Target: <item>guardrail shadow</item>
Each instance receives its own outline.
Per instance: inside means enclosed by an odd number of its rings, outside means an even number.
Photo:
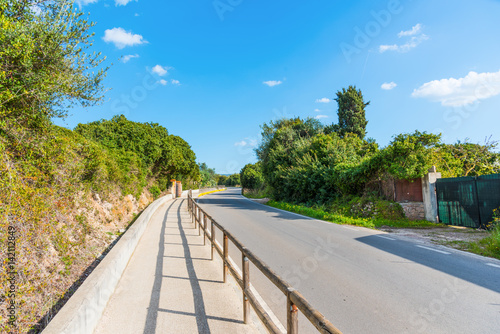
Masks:
[[[188,279],[191,285],[194,302],[194,306],[195,310],[194,314],[177,311],[161,309],[159,306],[161,294],[162,281],[165,277],[163,270],[165,251],[165,239],[166,225],[171,207],[165,212],[159,242],[159,251],[157,256],[157,260],[155,276],[152,292],[144,329],[144,334],[149,333],[155,333],[157,325],[158,312],[164,312],[189,315],[195,316],[199,333],[210,333],[207,318],[203,296],[196,272],[194,267],[189,244],[182,225],[181,212],[183,199],[180,204],[177,209],[177,223],[182,243],[178,244],[183,246],[188,275]]]
[[[154,281],[143,334],[156,332],[158,316],[161,313],[167,313],[179,315],[195,317],[197,326],[198,333],[212,333],[207,320],[212,320],[236,323],[244,323],[240,320],[207,315],[206,309],[200,282],[217,284],[221,284],[222,281],[202,279],[199,278],[196,270],[194,261],[209,261],[210,259],[201,258],[192,256],[190,247],[195,246],[203,246],[203,244],[194,244],[188,240],[189,233],[187,235],[185,229],[194,230],[191,221],[182,220],[181,213],[185,199],[177,199],[180,203],[177,209],[177,228],[180,234],[167,233],[167,219],[171,208],[166,211],[162,224],[156,267],[155,277]],[[160,298],[162,294],[162,282],[164,279],[189,281],[193,298],[194,312],[187,312],[179,310],[160,308]],[[164,273],[164,269],[165,259],[185,259],[187,273],[187,277],[181,277]],[[166,253],[165,249],[166,245],[173,245],[182,246],[183,256],[174,256]],[[165,241],[165,235],[176,235],[180,236],[181,242],[177,243],[169,243]],[[168,284],[163,284],[163,288],[168,287]],[[176,301],[170,301],[173,305]]]

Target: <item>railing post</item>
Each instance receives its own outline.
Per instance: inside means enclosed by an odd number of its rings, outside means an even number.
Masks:
[[[206,228],[207,224],[206,225],[207,215],[204,215],[203,224],[203,243],[204,247],[206,244],[206,240],[207,232]]]
[[[227,262],[228,256],[228,238],[225,231],[224,230],[223,245],[223,283],[226,283],[226,279],[227,273],[228,270],[226,260]]]
[[[247,324],[249,320],[250,312],[250,308],[249,301],[247,297],[246,293],[249,289],[249,284],[250,280],[249,273],[249,261],[247,257],[246,257],[244,253],[242,253],[242,268],[243,290],[243,315],[244,323]]]
[[[196,230],[197,216],[198,212],[198,208],[195,204],[195,208],[193,213],[194,223],[194,227]]]
[[[214,224],[212,220],[211,221],[211,259],[212,261],[214,257],[215,239],[215,233]]]
[[[291,296],[290,298],[291,293],[296,289],[290,288],[288,289],[287,298],[287,334],[298,334],[298,310],[296,305],[291,301]]]
[[[191,208],[191,214],[192,224],[194,224],[195,220],[194,212],[195,208],[194,204],[194,200],[191,198],[192,203],[190,204],[192,205]]]
[[[201,225],[203,214],[201,211],[202,210],[199,210],[200,214],[199,216],[198,227],[198,236],[202,235],[201,234]]]

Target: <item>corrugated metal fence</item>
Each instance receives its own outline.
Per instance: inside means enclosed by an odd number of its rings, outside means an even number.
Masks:
[[[484,175],[485,176],[472,177],[450,178],[438,179],[436,185],[439,218],[440,222],[451,225],[471,227],[475,228],[484,227],[493,220],[492,215],[493,209],[500,207],[500,174]]]

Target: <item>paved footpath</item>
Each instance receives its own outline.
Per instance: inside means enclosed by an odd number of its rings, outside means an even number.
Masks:
[[[121,333],[258,333],[258,329],[252,323],[245,325],[242,321],[242,309],[241,298],[232,283],[222,283],[222,263],[217,254],[211,262],[209,241],[203,247],[203,239],[193,225],[187,211],[187,199],[177,199],[166,203],[156,211],[148,225],[117,286],[107,305],[103,315],[94,333],[98,334]]]

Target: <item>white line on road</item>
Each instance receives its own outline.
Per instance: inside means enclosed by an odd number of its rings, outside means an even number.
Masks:
[[[352,227],[351,227],[347,225],[343,225],[341,226],[347,229],[355,231],[359,231],[359,229]]]
[[[417,247],[433,251],[444,254],[448,255],[452,254],[451,253],[443,251],[428,247],[419,245],[416,245],[416,247]]]
[[[397,240],[396,239],[381,235],[375,235],[375,236],[389,240],[393,241]]]
[[[500,265],[498,265],[494,264],[490,263],[485,264],[492,267],[500,268]]]

